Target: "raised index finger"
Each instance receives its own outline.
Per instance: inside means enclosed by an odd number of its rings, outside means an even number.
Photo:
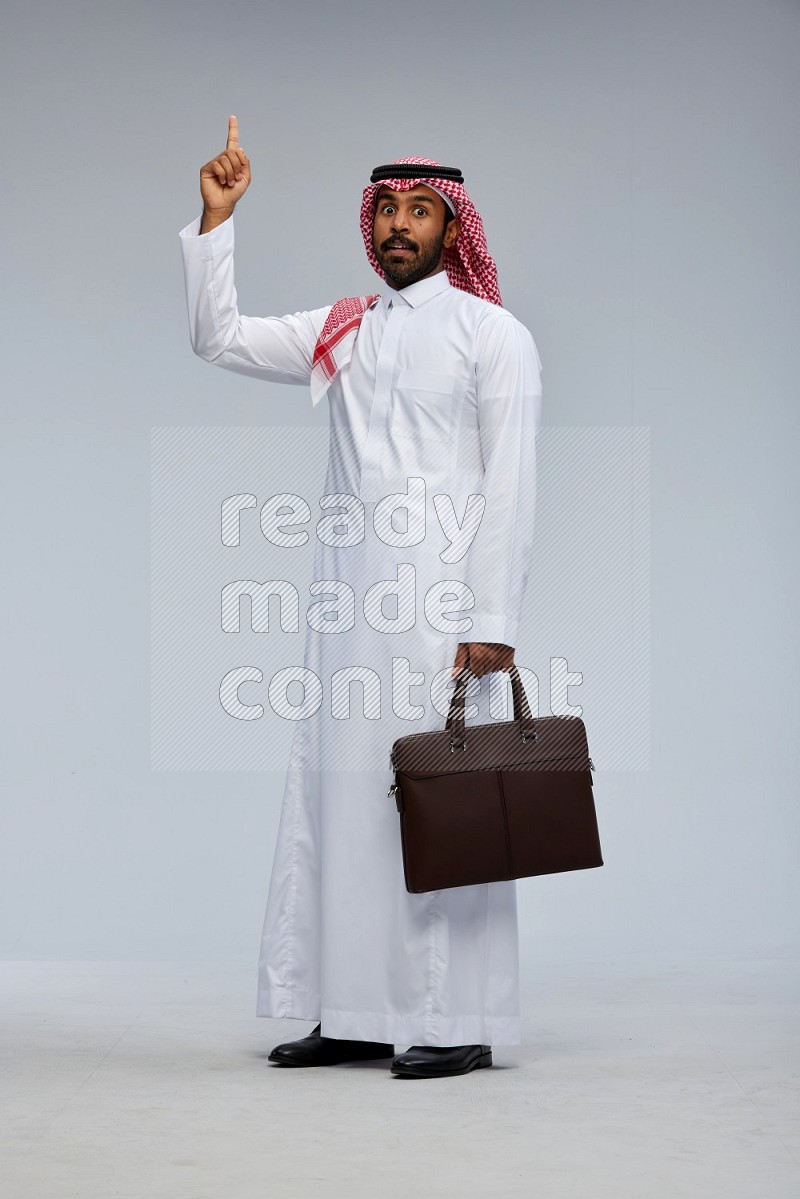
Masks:
[[[226,150],[237,148],[239,144],[238,129],[238,121],[236,115],[230,115],[229,120]]]

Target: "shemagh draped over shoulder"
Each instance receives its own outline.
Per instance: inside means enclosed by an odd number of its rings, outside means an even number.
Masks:
[[[432,187],[450,201],[461,226],[456,242],[444,250],[444,266],[450,282],[455,287],[501,306],[496,264],[488,251],[482,220],[465,189],[461,172],[430,159],[410,156],[373,169],[369,186],[364,188],[360,216],[360,225],[367,255],[372,267],[381,277],[386,278],[373,248],[372,231],[378,191],[384,186],[394,191],[406,191],[421,183]],[[342,298],[333,305],[318,338],[312,360],[311,393],[313,405],[322,399],[338,371],[349,361],[361,321],[366,310],[379,298],[379,294]]]

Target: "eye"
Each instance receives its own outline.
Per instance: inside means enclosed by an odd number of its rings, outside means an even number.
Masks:
[[[394,206],[388,203],[381,206],[381,212],[387,212],[394,211]]]
[[[413,211],[419,216],[427,216],[427,210],[421,206],[417,206]]]

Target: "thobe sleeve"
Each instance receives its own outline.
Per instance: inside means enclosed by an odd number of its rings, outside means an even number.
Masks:
[[[479,492],[487,501],[479,528],[465,558],[465,580],[475,595],[475,607],[467,612],[473,622],[472,629],[461,636],[464,641],[494,642],[516,647],[521,608],[532,561],[536,483],[536,433],[541,421],[542,390],[540,357],[531,334],[512,314],[500,309],[482,322],[477,335],[476,375],[478,423],[484,474]]]
[[[240,315],[234,280],[234,225],[232,216],[205,234],[198,233],[202,218],[198,217],[179,232],[191,344],[195,353],[209,362],[235,372],[277,382],[309,384],[314,346],[331,306],[282,316],[255,317]]]

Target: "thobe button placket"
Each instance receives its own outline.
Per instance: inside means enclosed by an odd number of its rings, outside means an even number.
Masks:
[[[382,498],[383,485],[381,473],[381,459],[387,435],[387,421],[398,348],[404,321],[411,310],[408,304],[393,298],[389,304],[389,313],[381,339],[376,365],[374,390],[367,435],[364,446],[359,497],[364,502],[376,501]]]

